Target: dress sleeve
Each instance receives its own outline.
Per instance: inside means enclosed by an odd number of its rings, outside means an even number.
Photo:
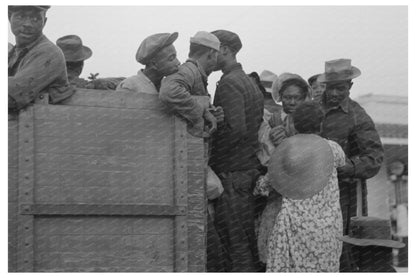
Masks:
[[[345,154],[343,150],[339,144],[331,140],[327,140],[331,148],[332,152],[334,156],[334,163],[336,168],[344,166],[346,162],[345,161]]]

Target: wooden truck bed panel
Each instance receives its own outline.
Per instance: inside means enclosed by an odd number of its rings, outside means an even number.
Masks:
[[[205,271],[206,253],[206,200],[205,191],[206,153],[207,149],[203,139],[193,137],[186,132],[186,124],[166,112],[165,108],[155,95],[136,94],[94,90],[80,90],[63,105],[36,104],[20,112],[19,117],[9,117],[9,271],[84,272],[92,271],[107,272],[140,272]]]

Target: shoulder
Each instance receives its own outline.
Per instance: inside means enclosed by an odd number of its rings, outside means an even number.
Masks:
[[[349,113],[351,113],[354,118],[355,125],[356,124],[367,124],[374,125],[372,118],[370,117],[366,111],[360,104],[355,101],[351,99],[349,99]]]
[[[325,139],[329,145],[333,154],[334,158],[335,164],[341,166],[345,164],[345,154],[343,150],[339,144],[334,141],[326,139]]]

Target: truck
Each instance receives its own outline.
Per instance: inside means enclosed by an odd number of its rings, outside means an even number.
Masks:
[[[185,122],[171,114],[155,95],[99,90],[77,89],[76,93],[62,105],[51,105],[47,103],[47,95],[16,114],[8,114],[8,264],[9,272],[205,272],[206,262],[206,194],[205,189],[207,146],[206,139],[189,135]]]

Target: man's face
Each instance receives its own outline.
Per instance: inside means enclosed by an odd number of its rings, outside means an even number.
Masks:
[[[311,89],[312,87],[312,96],[313,100],[320,102],[322,98],[322,96],[325,90],[326,86],[324,83],[320,83],[316,81],[315,80],[312,84]]]
[[[78,77],[79,77],[82,72],[84,64],[83,60],[79,62],[68,62],[66,63],[68,79],[70,81]]]
[[[156,55],[154,65],[161,75],[166,76],[167,76],[174,73],[178,71],[180,63],[178,59],[177,60],[177,55],[175,47],[172,45],[170,45],[164,48]]]
[[[222,69],[225,65],[225,58],[224,56],[225,46],[221,45],[217,57],[217,61],[215,67],[214,66],[213,71],[217,71]]]
[[[207,56],[207,67],[206,72],[208,76],[211,72],[217,70],[218,64],[219,52],[214,50],[211,50]]]
[[[338,82],[334,82],[326,83],[325,95],[325,99],[326,105],[331,106],[329,107],[337,106],[347,97],[349,96],[349,91],[352,85],[351,81],[336,81]]]
[[[38,39],[41,35],[46,22],[45,12],[39,10],[35,8],[22,8],[12,13],[10,18],[11,32],[15,35],[16,41],[16,45],[22,47],[27,45]]]
[[[303,93],[302,94],[302,89],[297,86],[293,85],[289,85],[283,92],[281,97],[282,99],[282,103],[283,109],[286,114],[290,114],[294,112],[298,105],[302,103],[305,99],[305,97]]]

